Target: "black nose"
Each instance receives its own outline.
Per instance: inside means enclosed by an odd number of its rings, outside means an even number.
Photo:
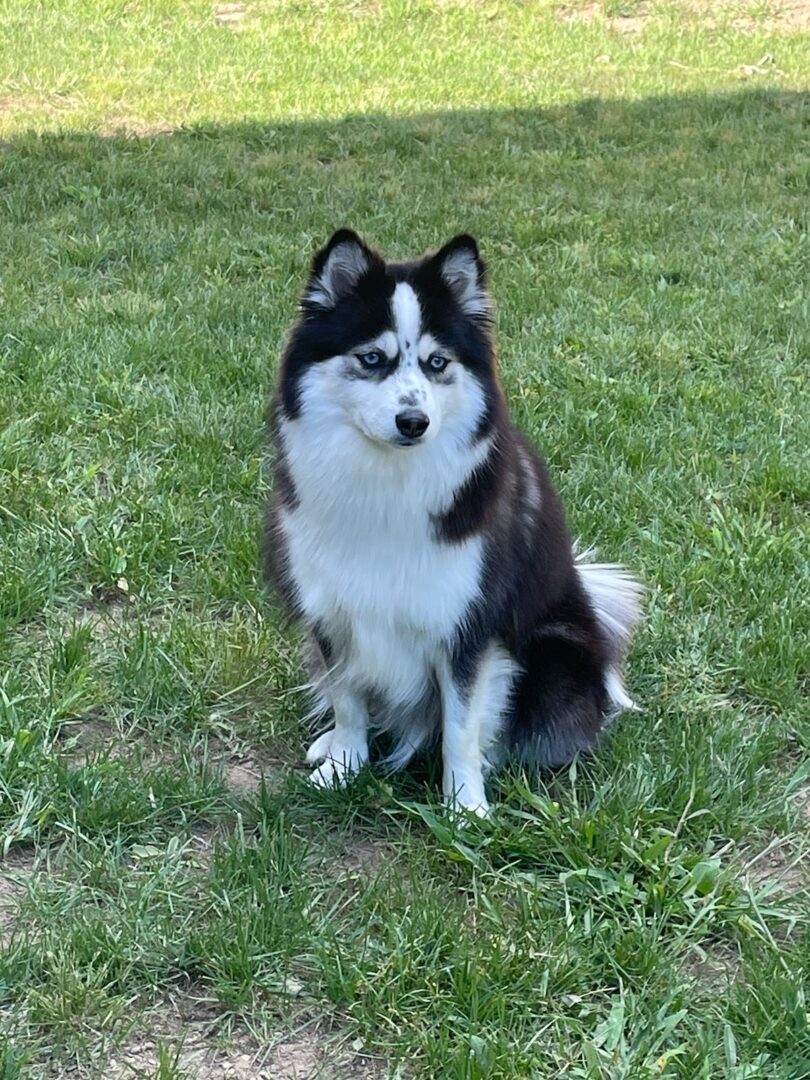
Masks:
[[[396,425],[400,433],[409,438],[418,438],[422,436],[427,429],[430,422],[428,416],[422,412],[417,410],[406,410],[396,415]]]

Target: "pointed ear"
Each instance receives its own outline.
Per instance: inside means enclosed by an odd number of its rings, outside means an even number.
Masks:
[[[485,265],[479,254],[477,244],[473,237],[463,233],[451,239],[433,258],[441,276],[463,311],[471,317],[486,320],[491,316],[491,301],[487,286],[487,275]]]
[[[310,279],[303,299],[304,307],[332,308],[355,288],[362,277],[379,261],[379,257],[369,249],[354,231],[342,228],[334,234],[326,246],[317,253],[313,261]]]

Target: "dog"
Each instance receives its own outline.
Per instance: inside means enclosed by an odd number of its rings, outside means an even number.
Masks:
[[[390,751],[383,763],[396,770],[429,744],[441,742],[444,798],[454,809],[487,815],[486,774],[508,759],[553,770],[593,747],[611,718],[633,704],[623,684],[622,666],[639,617],[641,585],[618,566],[594,563],[576,553],[561,504],[543,460],[510,420],[498,375],[486,268],[474,238],[459,234],[439,250],[410,262],[387,262],[352,230],[342,229],[317,253],[283,354],[277,388],[268,411],[274,478],[265,524],[265,571],[311,644],[314,713],[327,723],[306,754],[317,786],[345,785],[369,760],[369,737],[387,732]]]

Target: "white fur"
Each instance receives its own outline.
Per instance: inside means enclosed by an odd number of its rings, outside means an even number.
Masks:
[[[486,815],[489,809],[484,789],[484,771],[493,764],[486,756],[495,746],[510,699],[519,666],[499,642],[492,642],[481,658],[468,702],[462,700],[447,665],[439,669],[443,711],[442,736],[444,797],[448,803],[471,811],[480,816]]]
[[[320,736],[310,747],[307,754],[307,761],[311,763],[323,762],[311,775],[310,780],[318,786],[329,786],[344,783],[369,760],[367,728],[368,724],[365,706],[361,698],[349,689],[333,686],[330,690],[330,700],[334,710],[335,726]]]
[[[605,684],[608,696],[614,708],[614,713],[624,710],[631,710],[635,711],[639,708],[627,693],[619,670],[614,667],[610,667],[606,674]]]
[[[525,500],[530,515],[536,514],[540,509],[542,500],[540,486],[532,462],[524,449],[520,447],[517,454],[526,484]]]
[[[400,351],[400,367],[414,368],[418,365],[419,355],[418,347],[421,334],[421,312],[418,298],[412,286],[403,282],[396,284],[391,301],[391,307],[394,320],[395,331]]]
[[[633,629],[641,620],[640,596],[644,593],[641,584],[619,565],[590,563],[586,561],[588,552],[576,558],[577,569],[599,620],[610,637],[623,646],[629,640]]]
[[[484,787],[483,766],[481,751],[481,716],[476,709],[469,707],[452,675],[449,659],[445,657],[437,670],[441,690],[442,722],[443,791],[446,803],[452,807],[463,808],[484,817],[489,809]]]
[[[577,555],[576,562],[578,572],[599,621],[620,660],[627,648],[634,628],[643,619],[640,601],[644,591],[640,583],[620,566],[613,564],[590,563],[586,561],[591,553],[587,551]],[[606,689],[610,700],[616,711],[637,708],[626,692],[618,663],[607,670],[606,677]]]
[[[360,434],[336,421],[334,401],[320,394],[314,402],[305,395],[300,419],[282,423],[281,435],[298,499],[297,508],[283,511],[281,521],[288,542],[292,576],[297,585],[303,609],[311,620],[324,620],[342,637],[350,630],[366,635],[352,616],[362,614],[379,623],[380,636],[370,627],[366,644],[370,666],[385,672],[400,633],[391,613],[404,613],[406,633],[416,627],[443,641],[451,636],[478,587],[482,542],[480,536],[460,545],[437,544],[433,539],[430,516],[447,510],[456,490],[486,455],[490,445],[484,440],[474,451],[460,452],[450,425],[441,440],[404,449],[374,449]],[[406,667],[397,682],[409,686]],[[420,455],[418,468],[410,457]]]
[[[420,335],[418,352],[420,361],[426,361],[433,352],[445,353],[446,351],[434,337],[429,333],[424,333]]]
[[[510,703],[516,680],[521,670],[514,658],[500,642],[492,641],[488,647],[481,660],[471,700],[471,710],[480,716],[480,744],[484,770],[488,771],[496,765],[499,757],[498,742],[507,708]]]

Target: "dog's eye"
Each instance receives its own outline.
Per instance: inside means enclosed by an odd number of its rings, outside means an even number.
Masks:
[[[356,354],[357,358],[364,367],[371,368],[382,366],[383,360],[382,352],[377,351],[371,351],[367,352]]]
[[[449,358],[438,353],[434,353],[429,356],[427,363],[430,370],[437,372],[443,371],[449,363]]]

